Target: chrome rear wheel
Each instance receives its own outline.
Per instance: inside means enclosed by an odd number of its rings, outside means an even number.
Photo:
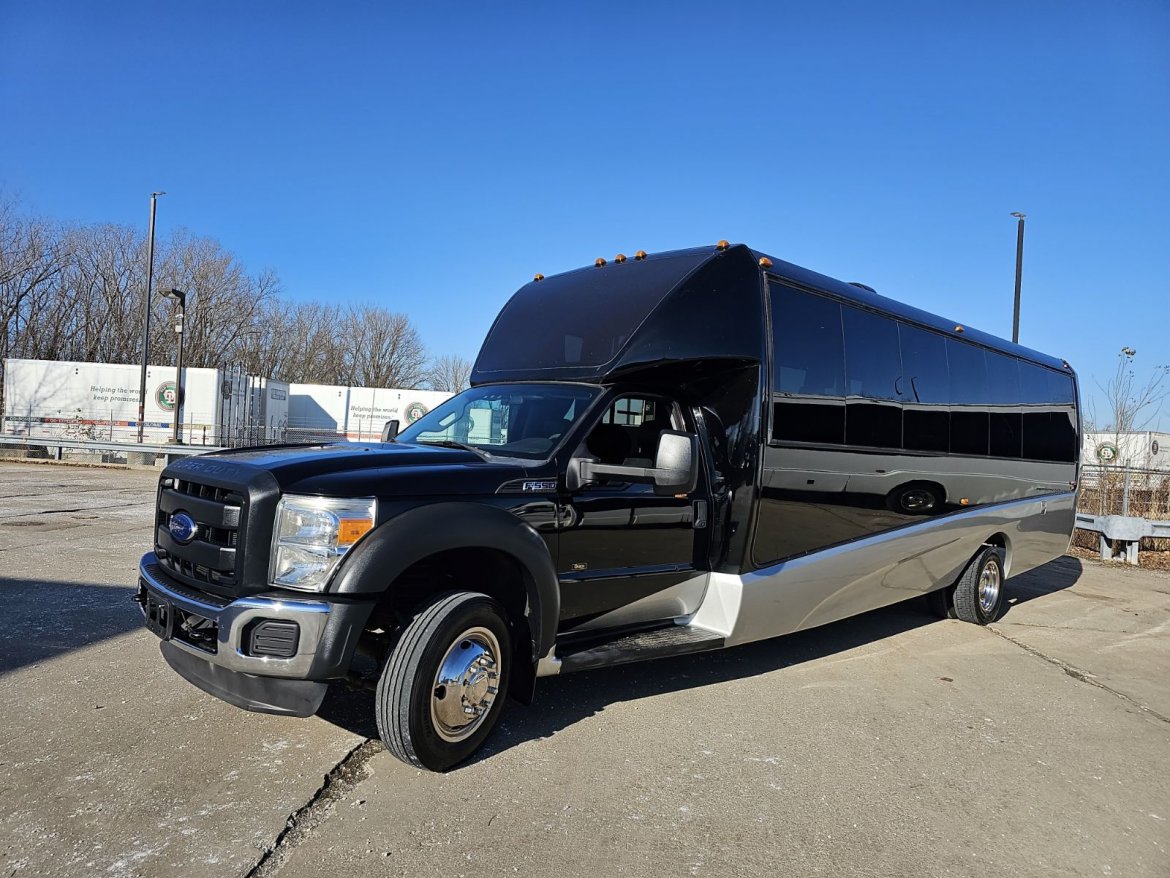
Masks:
[[[968,565],[954,587],[953,601],[956,618],[983,626],[995,620],[1001,612],[1004,599],[1003,585],[1005,549],[995,546],[984,546]]]

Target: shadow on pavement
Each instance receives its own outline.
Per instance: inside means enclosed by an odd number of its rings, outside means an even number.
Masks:
[[[463,766],[483,760],[526,741],[548,737],[619,702],[640,699],[746,678],[827,657],[938,621],[922,599],[915,599],[822,627],[717,652],[652,661],[538,680],[535,702],[527,707],[512,702],[485,747]],[[317,716],[353,733],[370,738],[378,738],[374,715],[374,694],[340,685],[332,686]],[[1007,582],[1007,597],[1018,603],[1066,589],[1078,580],[1082,571],[1081,561],[1065,556]]]
[[[0,617],[4,623],[4,632],[0,647],[0,675],[143,627],[141,612],[132,599],[135,591],[131,588],[73,581],[63,582],[0,577]]]
[[[1065,555],[1026,573],[1009,578],[1006,583],[1006,598],[1000,618],[1006,617],[1014,606],[1070,588],[1079,580],[1083,572],[1083,565],[1081,560],[1072,556]]]

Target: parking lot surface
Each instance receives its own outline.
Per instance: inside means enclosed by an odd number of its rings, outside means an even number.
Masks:
[[[372,737],[371,696],[337,687],[317,717],[301,721],[246,713],[203,694],[169,671],[132,600],[136,559],[149,545],[156,472],[0,463],[0,863],[0,875],[228,876],[259,875],[1052,875],[1170,876],[1170,575],[1063,558],[1007,583],[1010,606],[989,629],[933,618],[913,602],[793,636],[721,652],[541,680],[533,706],[511,705],[484,753],[446,776],[417,772],[392,759]]]

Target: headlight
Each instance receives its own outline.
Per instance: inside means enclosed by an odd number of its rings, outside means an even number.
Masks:
[[[276,514],[270,568],[270,585],[310,591],[321,591],[343,555],[367,532],[373,528],[376,515],[376,500],[372,498],[351,498],[339,499],[291,495],[285,495],[279,502]]]

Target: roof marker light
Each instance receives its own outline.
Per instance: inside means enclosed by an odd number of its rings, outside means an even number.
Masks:
[[[627,261],[627,257],[623,254],[620,253],[615,256],[614,261],[616,263],[623,263]]]
[[[544,279],[545,275],[538,273],[534,275],[533,281],[538,282]]]
[[[769,269],[773,266],[772,260],[765,256],[760,258],[758,263],[760,267],[765,269]]]
[[[595,261],[595,267],[601,268],[607,264],[605,258],[598,257]]]
[[[635,260],[639,261],[644,260],[647,256],[646,251],[642,250],[638,250],[635,254]]]
[[[955,333],[961,334],[965,332],[965,328],[961,325],[956,325],[954,329]]]
[[[721,251],[727,250],[731,246],[727,240],[721,240],[717,242],[716,248]]]

